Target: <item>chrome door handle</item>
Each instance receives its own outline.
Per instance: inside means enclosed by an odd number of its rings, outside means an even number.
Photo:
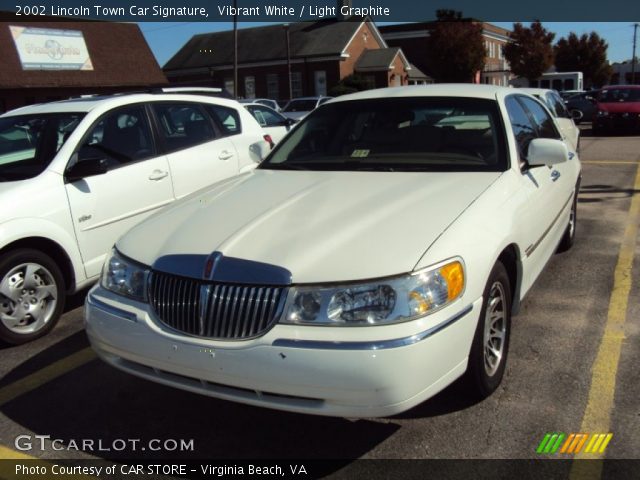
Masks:
[[[148,177],[150,181],[151,180],[155,181],[160,180],[168,176],[168,172],[160,170],[154,170],[150,176]]]
[[[557,181],[560,177],[561,175],[559,171],[557,170],[553,170],[551,173],[551,178],[553,182]]]
[[[227,160],[232,157],[233,157],[233,153],[229,152],[225,150],[226,151],[222,151],[219,155],[218,158],[222,160]]]

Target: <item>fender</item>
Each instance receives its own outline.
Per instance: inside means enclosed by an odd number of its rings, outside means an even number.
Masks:
[[[74,235],[58,224],[50,220],[34,217],[14,219],[0,224],[0,251],[10,244],[22,240],[30,238],[41,238],[52,241],[58,245],[63,249],[70,260],[76,284],[71,286],[73,291],[77,290],[78,285],[83,284],[87,279],[81,255]]]

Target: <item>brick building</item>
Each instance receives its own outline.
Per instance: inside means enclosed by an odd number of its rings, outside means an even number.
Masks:
[[[148,46],[138,26],[134,24],[106,22],[16,22],[13,17],[9,22],[0,22],[0,112],[26,105],[62,99],[77,95],[109,93],[165,85],[167,81]]]
[[[383,26],[379,29],[385,41],[390,47],[400,47],[411,63],[428,75],[431,71],[423,53],[427,47],[427,39],[431,28],[434,22],[415,23]],[[510,72],[508,63],[504,57],[503,48],[509,38],[509,30],[484,22],[476,22],[482,24],[482,32],[487,53],[484,70],[476,74],[476,83],[483,83],[497,85],[508,86],[512,76]]]
[[[291,70],[291,90],[293,98],[305,96],[325,95],[342,79],[355,73],[364,77],[371,88],[409,84],[409,72],[413,83],[427,77],[412,69],[401,49],[388,47],[374,23],[366,18],[352,18],[347,19],[333,18],[312,22],[297,22],[286,26],[276,25],[239,29],[237,33],[238,79],[238,97],[255,98],[289,99],[287,51],[287,28],[289,35],[289,55]],[[233,93],[233,86],[233,30],[195,35],[164,65],[163,71],[173,85],[195,85],[223,87]]]

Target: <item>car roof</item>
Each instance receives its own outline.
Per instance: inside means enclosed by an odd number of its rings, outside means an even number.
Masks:
[[[331,100],[331,103],[343,101],[366,99],[388,98],[399,97],[466,97],[490,99],[495,100],[497,95],[506,95],[510,93],[515,93],[518,89],[490,85],[472,84],[435,84],[433,85],[424,85],[393,87],[370,90],[344,95]]]
[[[144,102],[171,101],[192,102],[196,101],[217,104],[234,108],[238,108],[239,104],[234,100],[206,95],[198,95],[182,93],[163,93],[161,92],[157,94],[145,93],[122,94],[103,96],[85,96],[58,101],[26,106],[5,113],[2,116],[74,112],[83,112],[87,113],[99,107],[111,108],[136,103]]]
[[[306,101],[317,100],[315,101],[325,98],[331,98],[333,97],[323,96],[311,96],[309,97],[298,97],[290,100],[291,102],[300,100],[301,101]]]
[[[549,92],[556,93],[556,91],[552,89],[534,88],[518,88],[518,90],[519,90],[532,95],[542,95]]]

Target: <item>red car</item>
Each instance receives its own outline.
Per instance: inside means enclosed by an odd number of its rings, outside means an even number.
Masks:
[[[636,131],[640,130],[640,85],[621,85],[604,87],[597,96],[597,113],[594,119],[593,126],[593,131],[596,135],[604,131]]]

